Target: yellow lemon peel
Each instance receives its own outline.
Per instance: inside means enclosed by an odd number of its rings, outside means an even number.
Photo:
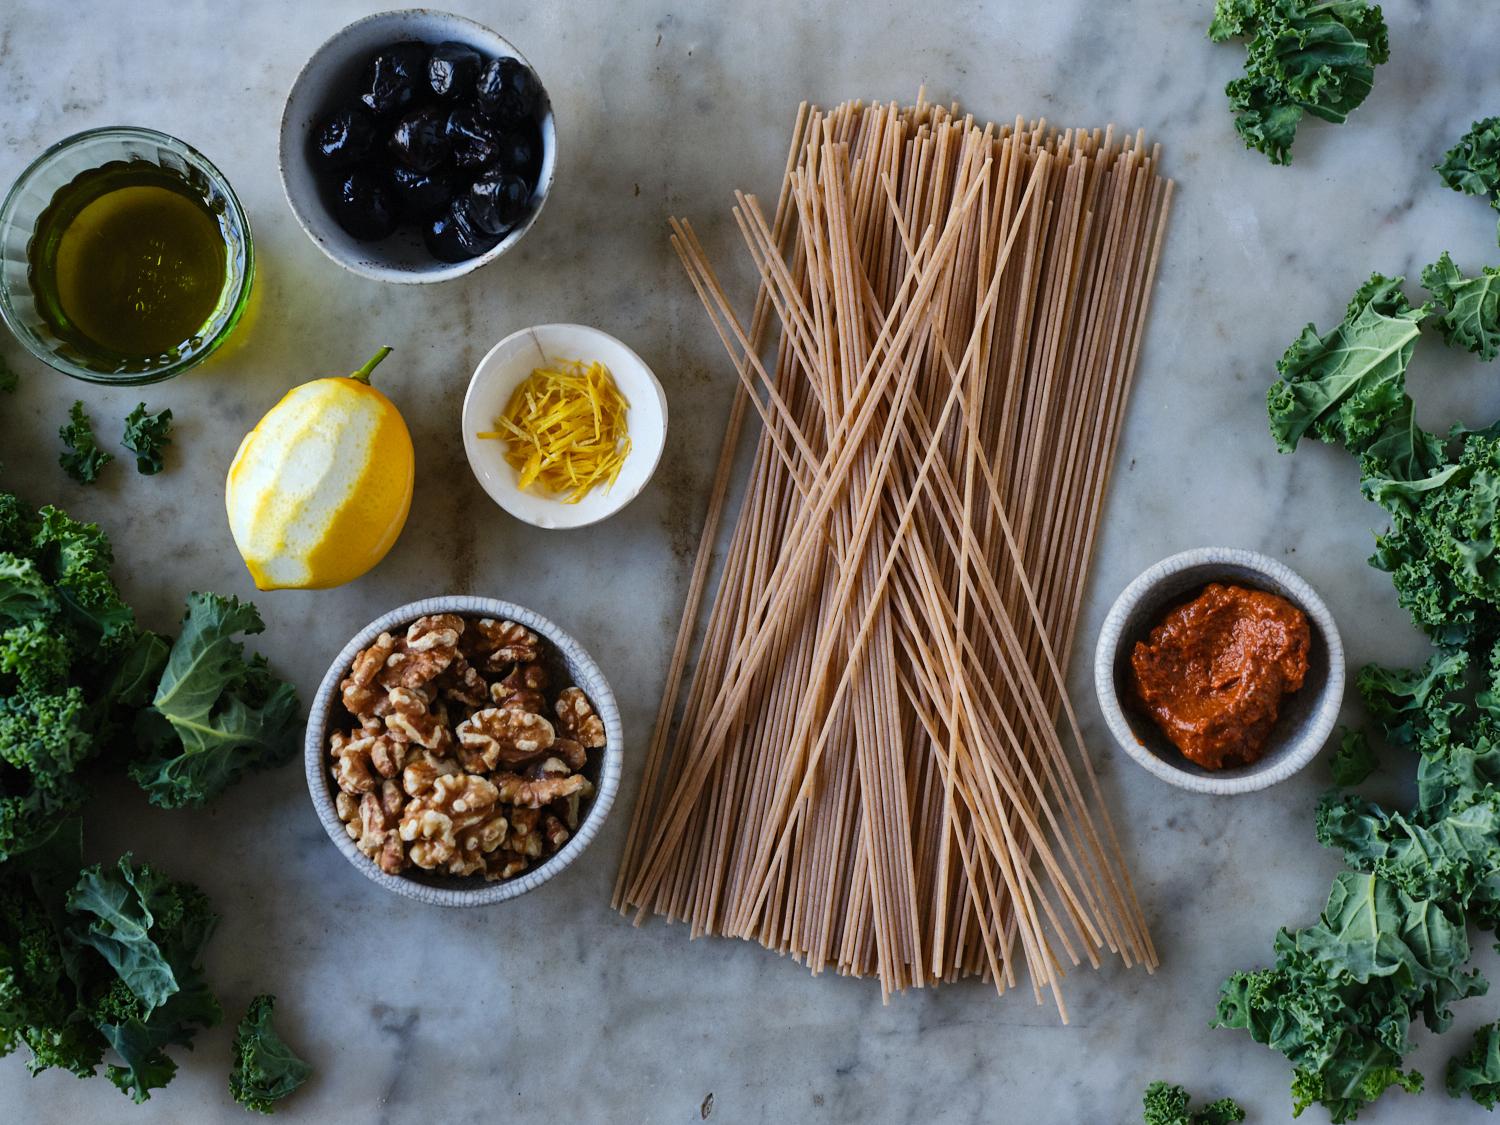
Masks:
[[[609,370],[600,362],[573,361],[534,369],[514,393],[492,430],[478,433],[479,438],[506,442],[505,460],[519,473],[519,487],[524,490],[536,487],[561,497],[565,503],[579,503],[596,485],[613,486],[632,447],[627,424],[629,404],[621,394]]]

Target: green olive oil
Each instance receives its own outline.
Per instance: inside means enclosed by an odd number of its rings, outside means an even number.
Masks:
[[[39,312],[57,335],[96,363],[127,368],[195,346],[224,296],[229,278],[227,240],[219,220],[197,189],[175,171],[144,162],[122,162],[84,172],[59,191],[39,218],[28,252],[30,281]]]

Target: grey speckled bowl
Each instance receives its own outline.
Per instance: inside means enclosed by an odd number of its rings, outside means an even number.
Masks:
[[[1263,789],[1296,773],[1318,754],[1335,725],[1345,686],[1344,654],[1338,630],[1324,603],[1307,583],[1285,565],[1262,554],[1237,548],[1209,547],[1184,552],[1159,561],[1130,583],[1111,607],[1099,635],[1094,667],[1096,692],[1107,724],[1124,751],[1157,777],[1182,788],[1217,795],[1241,794]],[[1308,672],[1301,690],[1285,699],[1265,755],[1252,765],[1212,771],[1197,766],[1177,751],[1145,713],[1121,706],[1128,693],[1129,657],[1136,643],[1146,637],[1168,610],[1195,595],[1203,586],[1215,581],[1234,583],[1278,594],[1299,607],[1308,617],[1312,639]]]
[[[539,886],[574,862],[599,832],[615,799],[622,771],[623,731],[616,699],[600,668],[576,640],[542,615],[506,601],[470,596],[441,596],[410,603],[382,615],[359,632],[336,657],[318,687],[310,709],[304,747],[305,772],[313,804],[330,839],[361,873],[387,890],[434,905],[466,907],[488,905],[513,899]],[[395,876],[385,874],[353,844],[337,815],[334,788],[326,758],[329,733],[343,713],[338,687],[357,653],[384,632],[401,633],[416,618],[438,612],[518,621],[551,643],[576,685],[584,691],[605,723],[608,745],[585,772],[595,784],[595,794],[574,834],[558,853],[514,879],[498,882],[414,872]]]

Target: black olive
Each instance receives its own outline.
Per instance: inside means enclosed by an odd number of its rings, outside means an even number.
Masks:
[[[343,229],[355,238],[364,241],[373,241],[385,238],[396,229],[398,218],[395,195],[385,176],[378,170],[368,167],[361,167],[353,170],[339,183],[333,208],[335,217]]]
[[[336,111],[323,120],[313,134],[313,162],[326,170],[337,170],[350,167],[366,158],[374,148],[377,136],[377,128],[373,119],[366,111],[357,107],[348,107]]]
[[[439,260],[452,263],[470,259],[486,252],[498,243],[499,238],[484,232],[476,226],[465,195],[458,195],[446,210],[424,226],[424,241],[429,251]]]
[[[430,171],[447,160],[450,154],[450,146],[446,133],[447,114],[435,105],[412,111],[399,120],[390,137],[389,147],[400,161],[416,171],[423,172]]]
[[[480,74],[476,86],[476,94],[479,107],[487,116],[507,124],[515,124],[534,114],[539,100],[540,86],[532,71],[517,59],[502,56],[491,61]]]
[[[476,226],[492,235],[502,235],[523,219],[528,211],[531,189],[522,177],[492,168],[487,170],[475,180],[469,191],[469,210]]]
[[[477,51],[462,43],[447,41],[439,44],[432,49],[427,66],[427,81],[432,92],[438,99],[449,99],[471,91],[483,65],[483,58]]]
[[[539,168],[538,154],[530,138],[520,131],[507,131],[499,135],[493,166],[504,172],[521,177],[533,185]]]
[[[455,193],[451,175],[440,169],[425,173],[416,171],[398,163],[391,169],[391,183],[404,218],[425,219],[445,207]]]
[[[368,64],[357,90],[359,101],[378,117],[389,117],[404,112],[415,104],[427,88],[426,75],[427,49],[422,43],[400,42],[375,55]]]
[[[454,164],[460,169],[476,169],[490,163],[498,152],[500,130],[483,116],[474,105],[462,105],[452,110],[447,119],[446,135],[450,143]]]

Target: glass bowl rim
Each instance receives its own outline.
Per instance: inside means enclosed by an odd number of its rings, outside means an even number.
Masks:
[[[30,327],[23,323],[11,300],[9,287],[0,283],[0,318],[31,356],[66,375],[84,381],[106,385],[143,385],[163,381],[199,364],[218,348],[244,313],[254,279],[253,237],[248,215],[224,173],[196,147],[163,131],[137,125],[111,125],[94,127],[70,134],[49,145],[19,172],[0,203],[0,232],[10,226],[24,188],[52,161],[65,152],[96,140],[147,140],[179,154],[203,173],[223,196],[235,226],[243,233],[244,264],[224,322],[201,350],[166,365],[143,372],[108,373],[81,367],[46,349]]]

